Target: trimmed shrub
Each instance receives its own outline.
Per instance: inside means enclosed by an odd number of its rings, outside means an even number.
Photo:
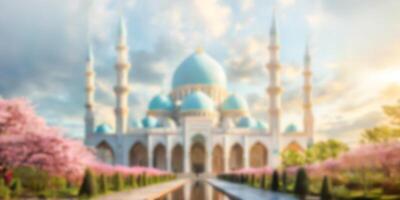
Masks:
[[[15,180],[12,184],[10,188],[11,188],[13,195],[14,196],[19,196],[22,192],[22,185],[20,180],[19,179],[15,179]]]
[[[245,182],[245,175],[241,174],[239,180],[240,178],[239,183],[244,184]]]
[[[67,186],[67,182],[65,178],[56,176],[52,176],[51,178],[50,176],[46,189],[49,189],[58,190],[65,189]]]
[[[148,182],[146,173],[145,173],[140,177],[142,178],[141,183],[142,181],[142,186],[144,186],[148,185]]]
[[[267,188],[266,185],[266,174],[262,174],[260,180],[260,188],[262,189],[266,189]]]
[[[131,180],[130,185],[132,188],[137,188],[138,186],[137,179],[138,178],[133,175],[130,176],[130,182]]]
[[[295,185],[294,193],[300,197],[302,199],[304,199],[308,193],[308,179],[306,171],[304,168],[300,168],[297,172],[296,178]]]
[[[251,178],[251,185],[252,187],[256,187],[257,181],[257,177],[254,175],[252,175]]]
[[[105,193],[108,191],[108,185],[107,178],[102,174],[101,176],[100,174],[99,181],[99,192],[104,194]]]
[[[116,191],[121,191],[124,187],[124,180],[121,174],[119,173],[117,173],[113,175],[113,184],[114,188],[112,188]]]
[[[331,196],[329,181],[327,176],[324,176],[322,185],[320,193],[320,200],[331,200],[332,198],[332,194]]]
[[[272,178],[271,189],[271,190],[275,192],[279,191],[279,175],[277,170],[274,170]]]
[[[96,195],[97,193],[97,186],[95,178],[95,176],[91,170],[90,169],[86,169],[85,172],[82,184],[81,185],[79,192],[79,196],[83,196],[92,197]]]
[[[44,191],[48,187],[50,180],[48,173],[38,169],[31,167],[19,167],[14,169],[13,174],[15,179],[19,179],[21,182],[23,188],[32,192],[37,193]]]
[[[287,184],[288,186],[287,179],[287,175],[286,171],[283,171],[282,178],[282,191],[285,192],[287,191]]]
[[[0,179],[0,199],[2,199],[6,200],[10,199],[10,191],[9,189],[5,184],[3,179]]]
[[[254,176],[252,175],[247,175],[248,179],[247,177],[247,185],[252,186]]]

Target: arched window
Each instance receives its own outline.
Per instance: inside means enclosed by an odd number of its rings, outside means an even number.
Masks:
[[[140,143],[136,143],[131,149],[130,151],[129,158],[130,158],[129,160],[130,166],[148,166],[148,156],[147,149],[144,145]]]
[[[251,147],[250,152],[250,156],[249,154],[250,160],[250,165],[251,167],[256,168],[263,167],[267,165],[267,158],[268,154],[266,147],[262,144],[258,142]]]
[[[220,145],[216,145],[213,150],[212,155],[213,153],[212,162],[212,172],[215,173],[222,173],[224,170],[224,162],[223,149]]]
[[[166,170],[167,166],[166,168],[166,149],[164,145],[162,144],[158,144],[155,148],[153,154],[153,166],[158,169]]]
[[[171,163],[172,169],[173,172],[178,173],[183,172],[183,149],[182,145],[178,144],[173,148],[172,153],[172,159]]]
[[[243,168],[243,149],[241,145],[236,143],[232,148],[231,148],[229,161],[230,165],[230,170],[235,170]]]

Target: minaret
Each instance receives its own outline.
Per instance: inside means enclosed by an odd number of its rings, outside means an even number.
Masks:
[[[129,83],[129,70],[131,66],[129,62],[128,54],[127,37],[127,32],[125,23],[123,18],[121,18],[119,30],[119,37],[118,44],[116,48],[117,52],[117,58],[115,67],[117,74],[116,80],[117,82],[114,88],[114,90],[116,97],[115,117],[116,121],[115,123],[116,133],[119,134],[126,133],[128,124],[128,120],[129,110],[128,105]]]
[[[86,135],[90,134],[94,132],[95,123],[94,110],[94,106],[95,100],[94,102],[95,88],[95,73],[93,67],[94,69],[94,60],[92,51],[91,47],[89,47],[87,60],[86,63],[86,102],[85,106],[86,110],[85,115],[85,131]]]
[[[307,45],[305,54],[304,59],[304,73],[303,71],[304,79],[304,100],[303,98],[304,104],[303,103],[304,111],[304,117],[303,121],[304,131],[307,135],[311,136],[311,144],[312,142],[312,138],[314,130],[314,126],[313,128],[314,122],[312,108],[312,102],[311,98],[312,94],[311,95],[312,89],[312,83],[311,77],[312,79],[311,64],[311,58],[309,48],[309,46]]]
[[[272,165],[276,168],[279,164],[280,151],[279,140],[280,133],[281,113],[280,108],[281,110],[281,95],[282,89],[280,85],[280,69],[281,67],[279,61],[279,50],[278,35],[276,25],[275,12],[273,15],[271,28],[270,31],[270,42],[269,46],[270,60],[267,66],[269,73],[270,80],[270,84],[267,90],[269,95],[269,120],[270,132],[272,136],[274,145],[273,150],[273,157],[274,157]]]

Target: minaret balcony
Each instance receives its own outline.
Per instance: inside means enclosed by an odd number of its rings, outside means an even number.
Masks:
[[[271,61],[267,64],[267,68],[271,71],[277,71],[281,69],[281,64],[279,62],[275,61]]]
[[[307,110],[311,110],[312,106],[312,103],[305,103],[303,106],[304,109]]]
[[[282,88],[277,86],[270,86],[269,88],[268,86],[267,92],[271,95],[276,95],[281,93],[282,92]]]
[[[123,86],[115,86],[114,88],[114,92],[117,94],[124,94],[129,92],[130,91],[130,87],[127,85]]]
[[[125,63],[117,63],[115,66],[116,69],[119,70],[129,69],[131,66],[131,64],[127,62],[123,62]]]
[[[270,116],[278,116],[280,113],[280,109],[276,108],[270,108],[269,111]]]
[[[116,50],[119,51],[128,50],[128,48],[126,44],[120,44],[116,46]]]
[[[312,72],[308,70],[306,71],[304,71],[303,74],[304,76],[309,77],[312,75]]]
[[[308,85],[304,86],[304,91],[306,92],[310,92],[312,88],[312,86],[311,85]]]
[[[118,115],[127,116],[129,111],[128,107],[118,107],[114,109],[116,115]]]
[[[277,44],[273,44],[273,43],[269,45],[268,48],[270,51],[278,51],[280,48],[281,47]]]
[[[94,86],[90,85],[88,85],[89,86],[86,86],[85,90],[87,91],[85,92],[90,92],[94,91]]]
[[[91,110],[92,110],[93,106],[91,103],[86,103],[85,106],[86,109]]]
[[[94,75],[94,71],[93,70],[90,70],[86,71],[86,77],[90,77],[90,76]]]

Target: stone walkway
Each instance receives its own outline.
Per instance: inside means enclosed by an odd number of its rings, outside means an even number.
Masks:
[[[232,198],[236,199],[245,200],[297,200],[297,198],[291,195],[281,193],[277,193],[254,188],[241,184],[232,183],[215,179],[208,179],[207,182],[215,187],[219,190],[228,195]]]
[[[177,189],[190,181],[189,179],[179,179],[172,181],[168,182],[149,186],[141,188],[130,190],[114,193],[106,194],[95,199],[100,200],[123,200],[127,199],[132,200],[152,200],[160,197],[165,195],[174,190]]]

